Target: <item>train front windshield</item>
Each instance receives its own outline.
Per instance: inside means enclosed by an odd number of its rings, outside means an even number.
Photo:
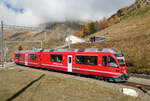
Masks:
[[[116,56],[118,61],[121,67],[122,66],[126,66],[125,61],[124,55],[120,53],[121,54],[115,54],[115,56]]]
[[[126,66],[124,57],[117,57],[118,61],[121,67],[122,66]]]

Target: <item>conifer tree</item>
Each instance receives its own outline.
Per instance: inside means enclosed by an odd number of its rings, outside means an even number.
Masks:
[[[96,29],[95,24],[96,23],[92,22],[90,24],[90,34],[92,34],[96,32]]]
[[[90,30],[87,30],[86,26],[84,26],[83,31],[83,37],[87,36],[88,34],[89,36],[89,32],[88,31]]]
[[[19,45],[18,50],[23,50],[23,49],[22,45]]]

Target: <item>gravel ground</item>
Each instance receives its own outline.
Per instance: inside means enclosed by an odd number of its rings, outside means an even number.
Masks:
[[[144,74],[140,74],[132,73],[130,75],[134,77],[142,78],[149,79],[150,79],[150,72],[149,75]]]
[[[11,69],[18,68],[28,70],[35,71],[44,72],[45,74],[50,73],[55,76],[58,77],[72,78],[75,79],[87,82],[95,83],[103,87],[111,88],[112,89],[116,90],[120,92],[122,91],[122,88],[130,88],[136,90],[138,92],[139,96],[140,97],[147,101],[149,101],[150,97],[150,91],[148,91],[149,95],[146,93],[145,93],[139,89],[137,88],[132,87],[123,85],[122,83],[110,83],[102,80],[98,80],[94,78],[90,78],[83,76],[72,75],[64,73],[54,72],[45,70],[35,69],[27,67],[21,66],[17,66],[13,64],[9,64],[3,69]],[[132,75],[128,81],[138,83],[147,84],[145,85],[150,85],[150,79],[146,79],[139,77],[141,78],[134,77]]]
[[[128,81],[132,82],[139,83],[147,85],[150,85],[150,79],[145,79],[140,77],[139,79],[139,77],[135,77],[131,76]]]

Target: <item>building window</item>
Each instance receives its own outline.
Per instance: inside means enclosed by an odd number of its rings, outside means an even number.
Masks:
[[[30,60],[37,60],[37,55],[35,54],[30,54]]]
[[[76,64],[80,64],[89,65],[97,65],[97,60],[98,60],[97,56],[90,56],[86,55],[86,56],[85,56],[80,55],[76,56]]]
[[[62,55],[51,55],[50,57],[50,61],[53,62],[62,62],[63,60]]]
[[[107,56],[103,56],[102,58],[102,62],[103,66],[105,66],[106,68],[107,64]]]
[[[16,59],[21,59],[21,54],[16,54]]]

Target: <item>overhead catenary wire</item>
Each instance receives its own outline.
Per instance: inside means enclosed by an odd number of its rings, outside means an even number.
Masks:
[[[7,44],[14,43],[21,43],[19,42],[26,43],[40,43],[40,47],[42,50],[43,46],[43,41],[46,41],[47,37],[47,33],[49,32],[50,34],[51,32],[58,33],[65,33],[66,35],[66,32],[68,37],[70,35],[69,32],[71,33],[72,31],[68,29],[67,31],[54,30],[50,29],[45,29],[44,27],[36,26],[25,26],[11,25],[3,24],[3,21],[1,21],[1,26],[0,24],[1,30],[1,37],[2,35],[1,39],[2,41],[1,45],[1,49],[0,53],[1,51],[1,56],[2,66],[4,66],[4,60],[6,52],[6,47],[8,51]],[[22,30],[37,31],[45,33],[43,34],[44,36],[44,40],[27,40],[23,41],[19,40],[15,41],[10,41],[4,40],[4,30],[8,30],[6,29],[13,30]],[[69,41],[68,44],[69,42],[68,46],[70,49],[70,39],[67,41]]]

